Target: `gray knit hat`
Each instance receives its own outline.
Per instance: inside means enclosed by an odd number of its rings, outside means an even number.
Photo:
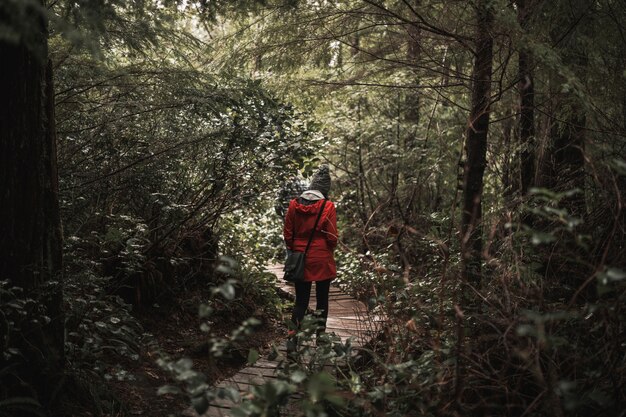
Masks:
[[[316,172],[312,176],[310,184],[309,189],[314,190],[319,190],[327,198],[330,191],[331,185],[331,180],[328,165],[324,165],[326,164],[320,166]]]

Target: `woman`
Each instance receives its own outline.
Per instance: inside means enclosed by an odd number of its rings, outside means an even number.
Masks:
[[[283,233],[288,250],[304,252],[312,232],[313,236],[306,258],[304,277],[304,281],[295,283],[296,299],[291,321],[298,327],[303,319],[309,302],[312,282],[316,282],[316,295],[317,303],[316,310],[319,314],[321,327],[320,331],[324,331],[328,314],[328,303],[330,283],[336,276],[336,266],[333,253],[337,243],[337,231],[335,206],[328,198],[331,183],[328,166],[322,165],[313,176],[308,190],[304,191],[298,198],[291,200],[286,214]],[[313,229],[318,215],[324,206],[315,231]],[[290,335],[296,333],[291,330]]]

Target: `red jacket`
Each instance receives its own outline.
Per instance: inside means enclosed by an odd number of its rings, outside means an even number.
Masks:
[[[305,281],[318,281],[336,278],[336,266],[333,253],[337,243],[337,233],[336,212],[334,204],[329,200],[327,200],[310,245],[306,258],[304,277]],[[319,212],[324,200],[319,200],[310,205],[301,204],[294,198],[289,205],[285,220],[283,234],[288,249],[300,252],[304,252]]]

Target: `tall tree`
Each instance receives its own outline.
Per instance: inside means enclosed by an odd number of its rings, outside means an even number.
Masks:
[[[584,89],[579,86],[587,71],[587,54],[582,40],[587,35],[585,31],[593,6],[584,1],[571,1],[560,12],[561,19],[551,32],[552,43],[559,48],[564,69],[552,74],[553,90],[552,94],[554,104],[551,119],[550,145],[551,159],[550,186],[559,191],[579,190],[564,200],[563,205],[571,214],[582,216],[586,212],[584,193],[584,159],[586,115],[580,95],[576,92]]]
[[[523,44],[518,54],[518,68],[520,104],[519,133],[520,149],[520,181],[519,191],[522,196],[526,195],[534,180],[534,142],[535,131],[534,112],[534,81],[531,57],[531,53],[526,45]],[[526,29],[529,18],[532,8],[532,0],[517,0],[518,12],[518,20],[522,30]]]
[[[479,0],[476,6],[476,31],[472,85],[471,107],[465,145],[466,160],[464,171],[462,224],[461,242],[463,265],[463,278],[465,282],[475,286],[480,286],[481,276],[482,228],[481,224],[482,216],[482,201],[483,179],[486,163],[487,139],[490,115],[491,85],[493,53],[493,40],[492,35],[493,13],[487,0]]]
[[[0,143],[0,188],[2,197],[0,207],[0,251],[2,258],[0,265],[0,280],[8,280],[11,285],[22,289],[24,294],[45,308],[45,318],[28,321],[18,334],[9,335],[22,356],[18,366],[21,385],[17,392],[32,394],[44,404],[49,402],[58,384],[53,382],[58,378],[63,366],[63,332],[61,270],[61,229],[58,204],[54,120],[54,97],[52,83],[52,68],[48,61],[47,24],[46,13],[42,3],[13,6],[21,10],[12,10],[8,7],[0,8],[0,21],[3,27],[11,29],[15,37],[0,37],[0,55],[4,58],[0,69],[0,130],[2,139]]]

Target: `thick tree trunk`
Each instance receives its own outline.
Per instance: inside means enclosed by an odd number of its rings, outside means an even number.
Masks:
[[[63,330],[61,274],[61,232],[57,192],[56,157],[54,126],[54,100],[51,65],[47,61],[47,26],[42,14],[33,11],[29,18],[30,22],[19,22],[25,27],[29,27],[32,32],[17,44],[0,40],[0,55],[4,58],[0,69],[0,192],[2,197],[0,204],[0,280],[8,280],[11,285],[20,288],[42,308],[49,320],[41,317],[29,317],[18,334],[8,336],[24,357],[10,359],[19,363],[15,369],[19,372],[21,385],[14,384],[17,393],[36,396],[42,404],[47,405],[52,398],[63,363]],[[12,27],[11,16],[2,15],[0,21],[6,27]],[[31,319],[39,319],[35,324]],[[1,378],[11,378],[10,374]]]
[[[483,187],[483,176],[486,164],[487,137],[489,124],[493,47],[491,32],[493,18],[492,13],[486,4],[486,0],[479,0],[477,7],[477,29],[475,49],[471,109],[465,144],[466,161],[464,169],[463,204],[461,245],[463,264],[463,277],[465,282],[475,286],[480,286],[481,276],[482,229],[481,225],[482,211],[481,203]]]
[[[462,276],[464,284],[480,288],[482,277],[482,203],[483,177],[486,165],[487,139],[490,115],[490,104],[493,50],[493,40],[491,34],[493,19],[492,11],[487,4],[489,0],[478,0],[476,7],[476,34],[471,107],[465,144],[466,161],[464,167],[461,236]],[[457,412],[464,415],[463,399],[465,384],[465,338],[466,326],[462,309],[471,310],[471,301],[468,290],[463,290],[463,301],[461,307],[457,309],[457,359],[455,373],[455,393]]]

